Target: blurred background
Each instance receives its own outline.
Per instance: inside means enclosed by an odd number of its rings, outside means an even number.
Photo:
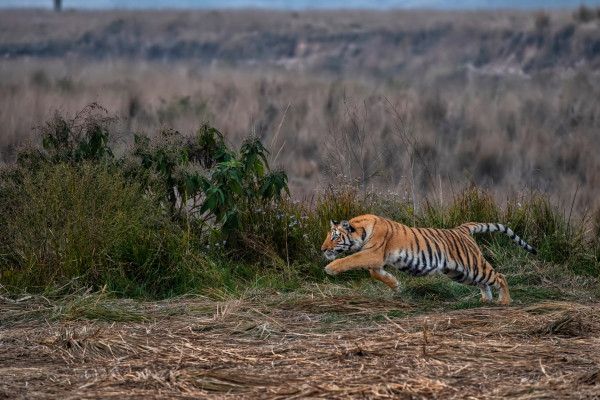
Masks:
[[[235,149],[247,135],[256,134],[271,151],[271,163],[288,171],[293,197],[312,196],[316,191],[341,180],[371,190],[439,199],[468,184],[488,188],[500,199],[533,190],[544,191],[569,204],[577,192],[574,207],[579,211],[600,211],[600,1],[434,0],[322,0],[125,1],[107,0],[0,0],[0,162],[12,162],[17,146],[37,140],[35,129],[58,110],[72,116],[90,102],[97,102],[120,119],[111,139],[126,148],[136,132],[154,133],[163,125],[192,136],[204,121],[218,128]]]

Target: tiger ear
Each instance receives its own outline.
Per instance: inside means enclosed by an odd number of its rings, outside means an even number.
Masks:
[[[340,224],[338,222],[334,220],[330,220],[330,224],[331,228],[332,229],[338,225]]]
[[[342,221],[342,223],[341,224],[344,229],[349,232],[355,232],[355,228],[348,222],[350,221]]]

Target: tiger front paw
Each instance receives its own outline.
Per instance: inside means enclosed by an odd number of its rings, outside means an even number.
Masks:
[[[331,265],[333,264],[330,264],[325,267],[325,272],[329,275],[337,275],[339,272]]]

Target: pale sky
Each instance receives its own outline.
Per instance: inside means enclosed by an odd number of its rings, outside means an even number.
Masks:
[[[109,9],[120,8],[133,9],[156,8],[242,8],[249,7],[287,9],[328,8],[373,8],[378,9],[401,8],[465,9],[492,8],[523,8],[527,9],[550,8],[577,8],[581,3],[591,6],[600,6],[600,0],[450,0],[63,0],[63,8],[90,9]],[[0,8],[14,8],[23,7],[52,8],[53,0],[0,0]]]

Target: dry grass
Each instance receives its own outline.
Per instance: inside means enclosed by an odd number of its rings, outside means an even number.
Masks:
[[[421,314],[418,309],[394,299],[374,296],[357,298],[350,289],[316,284],[303,294],[249,293],[241,297],[217,301],[202,297],[173,299],[168,302],[138,303],[123,301],[108,303],[145,316],[141,322],[100,322],[96,320],[60,318],[50,323],[39,317],[28,320],[27,313],[47,313],[53,305],[33,298],[17,303],[0,302],[3,326],[0,330],[0,398],[121,398],[125,397],[188,398],[471,398],[597,398],[600,388],[600,317],[597,312],[599,304],[544,302],[530,307],[492,307]],[[96,306],[105,302],[98,296]]]
[[[575,210],[600,214],[600,162],[597,156],[599,120],[598,114],[600,45],[597,20],[579,24],[568,11],[549,12],[548,27],[537,29],[535,12],[473,12],[374,11],[286,12],[242,11],[78,12],[60,13],[13,10],[0,13],[0,94],[0,162],[14,158],[14,146],[32,138],[32,128],[50,117],[56,107],[72,114],[94,100],[124,119],[119,131],[129,141],[136,130],[156,131],[161,124],[192,134],[205,119],[221,130],[235,147],[252,131],[261,137],[290,175],[290,184],[297,195],[311,194],[332,179],[322,172],[358,177],[378,173],[367,184],[401,193],[406,180],[426,197],[471,182],[492,188],[499,200],[531,188],[556,195],[568,203],[578,189]],[[347,137],[365,163],[352,160],[351,167],[329,160],[325,148],[340,148],[339,137]],[[393,107],[408,121],[411,145],[399,137]],[[351,118],[355,117],[361,130],[354,136]]]

